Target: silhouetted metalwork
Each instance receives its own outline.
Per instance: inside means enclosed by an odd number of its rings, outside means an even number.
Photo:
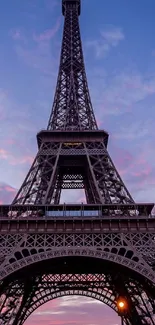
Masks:
[[[38,153],[25,179],[12,204],[0,206],[0,325],[22,325],[30,314],[41,305],[47,301],[66,295],[85,295],[99,300],[107,304],[119,314],[127,325],[138,325],[155,324],[155,228],[155,219],[152,214],[153,204],[136,204],[124,184],[107,151],[108,135],[106,131],[98,129],[90,98],[85,69],[80,34],[78,17],[81,11],[81,0],[62,0],[62,12],[65,18],[60,64],[56,89],[53,106],[47,129],[37,133]],[[60,204],[60,197],[62,189],[85,189],[86,204]],[[117,304],[120,296],[126,303],[125,313],[121,314]]]

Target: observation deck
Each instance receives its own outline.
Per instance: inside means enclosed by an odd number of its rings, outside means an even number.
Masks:
[[[112,204],[99,205],[87,204],[74,204],[46,205],[0,205],[0,234],[27,233],[84,233],[121,233],[141,233],[155,233],[155,217],[150,213],[155,205],[151,203],[143,204],[126,204],[122,205]]]
[[[0,205],[0,219],[21,219],[28,218],[26,219],[33,218],[58,218],[63,219],[90,218],[97,218],[101,219],[110,218],[110,219],[115,218],[135,218],[133,217],[140,218],[144,218],[142,217],[148,218],[152,217],[151,212],[154,206],[153,203],[115,204],[106,204],[102,205],[96,204],[67,204],[63,204],[55,205],[54,204],[48,205],[30,205],[32,204],[26,205]]]
[[[109,136],[107,132],[103,130],[64,130],[66,131],[60,130],[41,130],[37,135],[37,139],[38,147],[39,149],[43,141],[44,142],[70,142],[76,142],[74,143],[81,142],[93,142],[97,141],[104,142],[106,148],[108,143],[108,138]]]

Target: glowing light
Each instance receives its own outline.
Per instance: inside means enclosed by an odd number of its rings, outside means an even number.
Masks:
[[[123,301],[119,301],[121,302],[118,302],[118,306],[121,308],[125,307],[125,303]]]
[[[125,298],[124,300],[124,297],[119,297],[116,303],[117,303],[118,312],[119,316],[120,314],[121,316],[126,314],[128,310],[128,304]]]

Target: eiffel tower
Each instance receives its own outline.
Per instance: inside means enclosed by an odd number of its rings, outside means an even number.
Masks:
[[[108,139],[107,132],[98,129],[91,102],[85,70],[79,26],[79,17],[81,9],[81,0],[62,0],[62,12],[65,18],[59,71],[53,106],[47,129],[37,133],[38,152],[28,173],[12,204],[0,206],[0,325],[22,325],[33,311],[47,301],[66,295],[79,295],[88,296],[102,301],[118,313],[126,325],[155,325],[155,219],[151,213],[154,204],[141,204],[135,203],[123,182],[112,161],[107,151]],[[86,198],[86,204],[60,204],[61,191],[66,189],[84,189]]]

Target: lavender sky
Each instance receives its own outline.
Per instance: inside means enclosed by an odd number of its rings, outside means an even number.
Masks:
[[[108,149],[118,170],[135,200],[139,202],[155,202],[155,74],[155,40],[154,36],[155,26],[154,14],[155,10],[155,0],[82,0],[82,10],[80,22],[84,53],[89,86],[94,110],[100,127],[108,131],[110,136]],[[29,169],[37,150],[35,134],[41,129],[46,128],[53,100],[58,70],[63,23],[63,17],[61,13],[61,0],[13,0],[1,0],[0,19],[1,23],[0,34],[0,154],[0,203],[10,203]],[[76,324],[103,325],[114,325],[119,323],[118,319],[110,309],[102,304],[86,298],[71,297],[66,300],[61,298],[49,303],[38,310],[27,320],[26,325]],[[70,200],[75,201],[80,199],[79,193],[72,192],[69,196]]]

